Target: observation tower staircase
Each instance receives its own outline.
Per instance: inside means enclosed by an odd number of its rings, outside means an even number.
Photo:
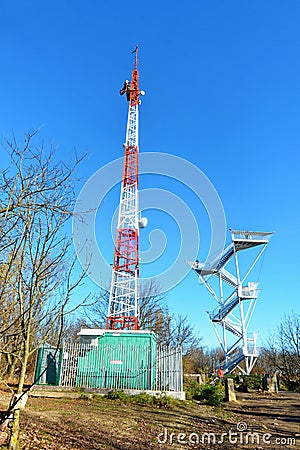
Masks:
[[[256,344],[257,333],[248,334],[248,329],[258,297],[258,282],[247,281],[248,277],[266,248],[273,232],[264,232],[231,230],[231,242],[217,255],[211,261],[203,263],[195,262],[189,263],[199,277],[200,282],[202,282],[217,302],[218,306],[211,311],[207,311],[212,324],[224,354],[224,360],[219,364],[225,374],[230,373],[237,368],[244,374],[250,374],[258,356]],[[254,247],[259,247],[242,277],[241,273],[239,258],[241,251],[250,249]],[[233,273],[225,268],[230,261],[233,261]],[[218,288],[213,288],[213,277],[218,278]],[[229,295],[224,295],[225,291],[229,291]]]

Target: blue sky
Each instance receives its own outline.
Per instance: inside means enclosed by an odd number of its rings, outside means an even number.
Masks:
[[[55,145],[60,158],[70,160],[74,148],[89,155],[80,171],[81,185],[99,168],[121,156],[126,124],[127,104],[117,93],[124,80],[130,76],[132,65],[132,51],[138,42],[140,50],[140,85],[146,92],[140,112],[140,152],[166,152],[188,160],[204,172],[219,193],[226,215],[228,228],[276,231],[263,260],[260,276],[261,295],[253,317],[251,329],[260,331],[261,344],[285,312],[299,312],[299,278],[298,274],[299,228],[300,61],[300,5],[298,1],[181,1],[144,3],[63,1],[39,2],[34,0],[29,2],[2,1],[0,19],[1,73],[0,137],[10,136],[13,130],[20,139],[24,132],[41,126],[40,138]],[[198,285],[195,274],[190,273],[183,282],[169,292],[168,300],[173,311],[187,315],[206,345],[217,344],[204,310],[214,308],[215,304],[203,287]],[[202,250],[209,239],[207,217],[201,203],[191,194],[168,179],[146,176],[140,180],[140,188],[157,187],[172,190],[192,209],[199,224]],[[174,257],[172,252],[180,240],[171,219],[150,211],[148,228],[141,233],[141,248],[147,248],[148,234],[151,230],[162,227],[168,238],[165,259],[156,261],[158,271]],[[111,193],[112,212],[107,205],[97,219],[100,224],[109,224],[119,196],[117,186]],[[112,255],[113,245],[97,233],[97,241],[107,255]],[[5,155],[0,166],[5,168]]]

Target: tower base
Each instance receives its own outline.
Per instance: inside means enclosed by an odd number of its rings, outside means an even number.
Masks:
[[[139,330],[140,328],[139,324],[138,317],[134,316],[108,316],[106,322],[106,330],[125,329],[135,330]]]

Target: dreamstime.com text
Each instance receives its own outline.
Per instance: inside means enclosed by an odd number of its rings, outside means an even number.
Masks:
[[[171,445],[174,444],[187,445],[191,444],[196,445],[205,444],[203,445],[212,444],[221,444],[223,443],[253,445],[269,445],[284,446],[288,445],[292,446],[296,445],[296,437],[274,436],[269,433],[259,433],[250,431],[246,422],[238,422],[235,429],[220,433],[208,432],[199,433],[193,432],[189,434],[185,433],[179,433],[169,432],[165,427],[163,432],[157,435],[157,440],[159,444],[167,444]]]

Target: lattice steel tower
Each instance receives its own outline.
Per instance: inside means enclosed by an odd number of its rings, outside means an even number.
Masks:
[[[219,305],[212,311],[208,312],[211,321],[224,354],[224,361],[219,365],[225,373],[230,373],[236,368],[246,374],[250,373],[256,361],[258,354],[256,346],[257,333],[249,334],[248,329],[258,297],[258,283],[247,281],[249,275],[266,248],[270,238],[273,233],[269,232],[262,232],[231,230],[231,242],[214,258],[206,263],[194,262],[190,264]],[[239,259],[241,252],[254,247],[258,247],[256,254],[252,254],[252,264],[247,257],[248,264],[243,263],[243,275],[240,265]],[[234,263],[231,272],[225,268],[231,259]],[[213,282],[212,275],[218,279],[218,288],[213,288]]]
[[[138,46],[136,46],[134,67],[133,66],[131,81],[126,80],[123,87],[120,91],[121,95],[125,94],[129,103],[126,136],[126,140],[124,146],[124,162],[120,200],[112,274],[108,311],[106,326],[107,329],[139,329],[139,307],[138,303],[139,293],[139,224],[142,228],[144,221],[139,221],[138,202],[138,127],[140,96],[144,94],[139,88],[138,53]]]

